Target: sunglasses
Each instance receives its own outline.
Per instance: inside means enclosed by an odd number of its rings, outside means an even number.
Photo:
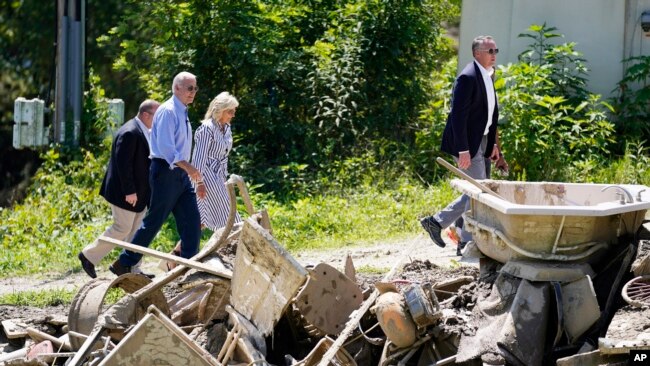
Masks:
[[[192,92],[198,92],[199,88],[200,87],[196,86],[191,85],[186,87],[185,87],[187,91]]]
[[[492,48],[485,50],[481,50],[482,52],[486,52],[490,54],[490,55],[497,54],[499,53],[499,49],[497,48]]]

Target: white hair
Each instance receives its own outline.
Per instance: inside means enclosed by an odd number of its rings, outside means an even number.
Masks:
[[[172,93],[175,94],[176,87],[183,84],[188,80],[196,79],[196,77],[194,74],[184,71],[182,71],[175,76],[173,80],[172,89]]]
[[[229,110],[237,108],[240,105],[237,99],[229,93],[224,91],[216,96],[210,103],[210,104],[204,118],[206,120],[212,119],[217,120],[225,110]]]

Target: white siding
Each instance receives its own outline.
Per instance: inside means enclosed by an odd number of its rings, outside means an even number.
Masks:
[[[623,59],[631,56],[650,55],[650,33],[644,33],[639,25],[642,11],[650,11],[650,0],[463,0],[460,34],[459,69],[471,60],[471,42],[476,35],[493,35],[500,50],[497,64],[504,64],[517,61],[517,57],[532,40],[525,38],[517,38],[532,24],[545,24],[558,28],[557,32],[566,36],[554,42],[577,42],[576,50],[582,53],[590,70],[589,77],[589,90],[607,97],[613,95],[611,93],[623,76],[624,67],[622,63]]]

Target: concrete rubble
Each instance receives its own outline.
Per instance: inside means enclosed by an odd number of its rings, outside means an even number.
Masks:
[[[250,217],[237,226],[230,222],[214,234],[199,254],[189,260],[161,253],[144,253],[179,264],[175,268],[153,281],[142,275],[129,274],[113,279],[93,279],[81,287],[71,304],[68,319],[49,318],[36,328],[13,318],[1,321],[5,336],[13,345],[0,354],[0,365],[289,365],[314,366],[351,365],[578,365],[625,364],[630,349],[650,349],[650,313],[645,276],[650,275],[650,234],[644,225],[637,236],[616,247],[597,265],[515,260],[502,264],[480,255],[480,272],[469,275],[453,272],[444,280],[429,278],[423,270],[432,264],[418,261],[403,264],[403,258],[382,278],[363,279],[349,257],[343,273],[324,262],[305,269],[274,238],[267,213],[248,206]],[[118,301],[106,303],[117,291],[121,291]],[[113,242],[116,246],[128,247],[128,243]],[[230,184],[232,202],[235,192]]]

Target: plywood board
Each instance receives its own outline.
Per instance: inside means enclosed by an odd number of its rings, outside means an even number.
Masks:
[[[269,335],[287,307],[307,278],[307,272],[271,235],[268,231],[252,220],[248,219],[244,224],[237,249],[232,280],[231,304],[235,310],[251,321],[263,335]]]
[[[159,318],[153,314],[147,314],[135,327],[101,363],[100,366],[160,365],[195,365],[214,366],[218,363],[206,351],[202,351],[183,331],[172,323]]]
[[[20,319],[10,319],[6,320],[2,320],[1,324],[8,339],[25,338],[28,334],[25,327],[23,325],[19,325]]]

